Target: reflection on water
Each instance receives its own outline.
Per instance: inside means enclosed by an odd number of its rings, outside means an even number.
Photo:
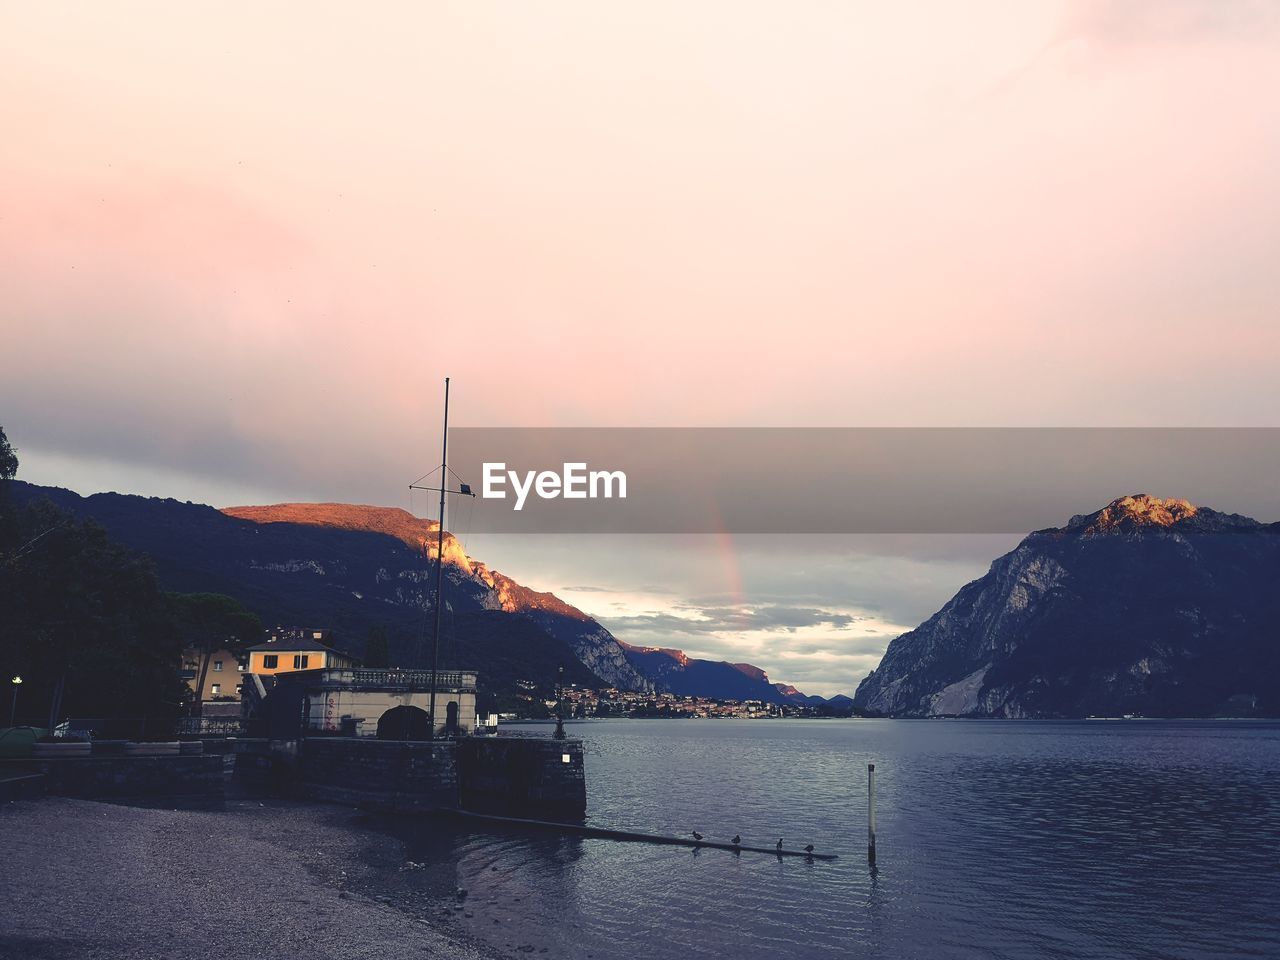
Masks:
[[[1280,956],[1280,865],[1280,724],[1236,722],[1019,723],[1011,722],[775,721],[652,721],[580,723],[570,731],[586,741],[590,823],[726,839],[771,845],[778,839],[841,854],[834,863],[637,844],[506,830],[447,834],[420,829],[407,839],[410,859],[447,861],[469,896],[457,922],[502,950],[546,950],[548,955],[596,958],[766,956],[1172,958]],[[866,762],[877,763],[878,872],[869,871],[865,859]]]

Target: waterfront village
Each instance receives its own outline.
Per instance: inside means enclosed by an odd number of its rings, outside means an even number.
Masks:
[[[236,653],[229,649],[184,651],[181,676],[192,692],[192,706],[202,729],[238,727],[251,721],[274,686],[322,677],[384,688],[419,679],[422,671],[363,667],[358,658],[334,647],[331,631],[321,628],[277,627],[267,631],[263,642]],[[504,710],[478,717],[474,673],[441,672],[443,702],[457,702],[455,718],[458,732],[491,732],[499,722],[538,721],[562,716],[565,720],[603,718],[719,718],[758,719],[823,716],[821,708],[808,705],[621,690],[612,687],[596,689],[576,684],[550,688],[531,679],[515,680],[514,696],[503,697]],[[342,729],[344,720],[356,723],[355,733],[373,734],[381,716],[356,717],[335,700],[332,691],[322,691],[313,680],[315,708],[308,707],[304,725],[319,731]],[[382,706],[365,702],[360,713],[382,710]]]
[[[758,719],[823,715],[818,708],[793,704],[778,704],[755,700],[742,701],[694,696],[681,696],[668,693],[638,693],[610,688],[596,690],[574,686],[563,689],[562,698],[565,718],[659,717],[664,718],[725,718]],[[556,702],[548,701],[545,706],[553,710]],[[538,708],[534,704],[531,713]]]

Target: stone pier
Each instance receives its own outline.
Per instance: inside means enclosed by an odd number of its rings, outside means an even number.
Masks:
[[[313,737],[294,741],[245,740],[237,746],[236,777],[243,785],[264,788],[306,799],[345,803],[379,810],[405,813],[463,809],[517,816],[580,819],[585,812],[586,800],[582,742],[574,739],[503,737],[429,741],[394,741],[347,737]]]
[[[561,819],[582,819],[586,809],[585,771],[582,741],[574,739],[496,737],[467,739],[458,742],[461,809],[524,817]]]

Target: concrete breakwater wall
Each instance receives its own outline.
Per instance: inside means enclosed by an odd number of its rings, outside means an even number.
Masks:
[[[94,744],[90,753],[0,761],[8,793],[32,793],[143,804],[153,803],[220,806],[224,801],[227,770],[239,791],[349,804],[383,811],[409,813],[443,810],[466,810],[511,816],[577,820],[585,814],[586,797],[582,742],[541,738],[471,738],[431,741],[396,741],[346,737],[315,737],[298,740],[233,739],[160,745],[105,741]],[[138,750],[182,750],[154,756]]]
[[[297,793],[307,798],[337,802],[396,812],[421,812],[442,808],[454,809],[459,805],[459,787],[456,743],[448,741],[385,741],[356,738],[316,738],[298,741],[294,780]]]
[[[582,741],[569,739],[517,738],[469,738],[458,742],[458,766],[460,773],[460,808],[467,810],[520,816],[578,819],[585,815],[586,803],[585,773]]]
[[[223,757],[215,755],[193,754],[162,756],[95,755],[31,759],[19,762],[25,769],[42,776],[43,792],[48,795],[85,799],[108,800],[135,804],[158,803],[219,807],[224,801]],[[17,765],[19,761],[5,761]]]
[[[351,804],[384,811],[405,812],[466,809],[522,816],[582,817],[586,807],[582,741],[539,738],[469,738],[435,741],[396,741],[333,737],[292,741],[246,740],[237,741],[235,776],[240,785],[303,798]]]

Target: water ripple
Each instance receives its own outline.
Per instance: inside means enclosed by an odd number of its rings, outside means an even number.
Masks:
[[[833,863],[501,831],[459,834],[449,840],[460,883],[473,890],[475,932],[492,940],[491,914],[555,956],[603,958],[821,957],[1096,958],[1280,957],[1280,929],[1273,912],[1280,899],[1280,723],[1035,723],[826,721],[738,722],[654,720],[579,724],[571,732],[586,741],[590,821],[599,825],[727,839],[738,832],[750,843],[813,844],[842,857]],[[866,762],[877,762],[880,869],[873,874],[865,862]]]

